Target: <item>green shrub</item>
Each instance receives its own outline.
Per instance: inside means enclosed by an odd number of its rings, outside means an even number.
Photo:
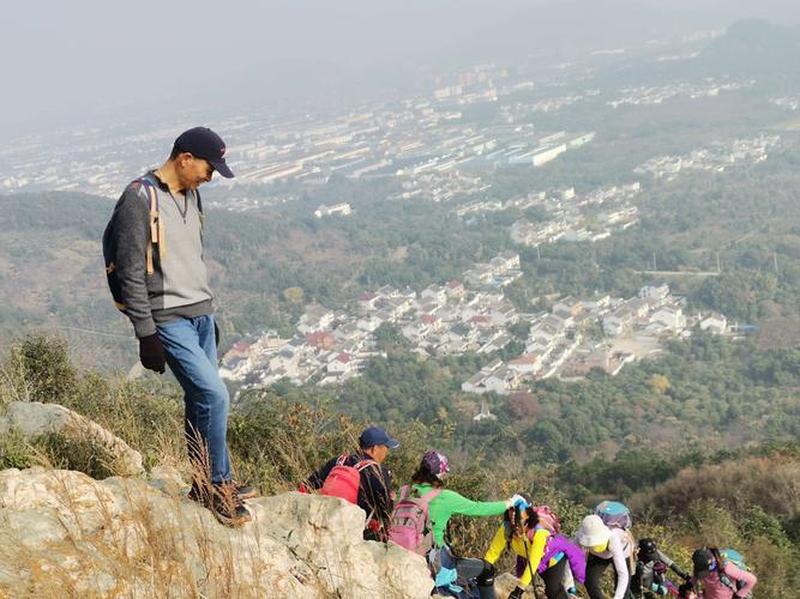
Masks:
[[[13,345],[3,363],[4,380],[0,386],[0,405],[13,401],[35,401],[62,405],[90,419],[119,437],[142,453],[146,467],[177,460],[185,454],[183,434],[183,404],[176,386],[169,382],[155,382],[149,377],[139,382],[76,368],[71,361],[66,341],[55,337],[37,334],[25,338]],[[68,467],[101,477],[113,474],[109,459],[89,445],[82,449],[70,448],[57,438],[43,438],[30,443],[27,447],[37,449],[40,458],[59,467]],[[3,440],[8,456],[7,463],[31,464],[23,459],[25,447],[14,441]]]
[[[0,470],[14,468],[21,469],[28,468],[36,464],[37,458],[35,450],[18,431],[12,429],[6,434],[0,435]]]
[[[102,448],[88,440],[84,441],[66,440],[61,435],[51,434],[39,438],[33,441],[33,445],[41,450],[52,468],[80,471],[97,480],[101,480],[116,474],[113,468],[113,458]]]
[[[48,403],[60,403],[75,392],[78,385],[78,375],[70,360],[66,342],[59,338],[38,334],[27,337],[12,346],[6,361],[5,370],[8,374],[9,382],[14,392],[7,395],[13,398]]]

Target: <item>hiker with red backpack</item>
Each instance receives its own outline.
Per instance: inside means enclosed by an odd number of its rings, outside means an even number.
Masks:
[[[444,539],[450,517],[457,514],[473,517],[496,516],[502,515],[508,508],[527,503],[523,497],[516,495],[505,501],[483,502],[473,501],[454,491],[444,488],[446,476],[450,472],[448,457],[436,451],[428,451],[424,455],[410,485],[402,487],[389,531],[389,540],[421,555],[426,556],[434,577],[434,588],[439,595],[463,598],[470,596],[466,583],[475,580],[480,599],[495,599],[494,582],[495,567],[484,559],[462,557],[457,555]]]
[[[602,586],[602,578],[607,568],[612,565],[615,579],[613,599],[628,599],[630,595],[630,584],[633,568],[631,562],[633,557],[635,541],[629,530],[632,523],[629,510],[622,503],[605,501],[597,506],[595,513],[584,518],[576,535],[576,541],[588,552],[585,586],[590,599],[606,599]]]
[[[741,554],[731,549],[719,549],[715,547],[705,547],[695,551],[692,556],[693,564],[693,576],[689,581],[680,587],[680,596],[686,599],[732,599],[749,597],[757,581],[756,576],[747,570]],[[698,587],[702,587],[702,591],[697,591]]]
[[[300,489],[320,489],[323,495],[336,496],[358,505],[368,515],[364,533],[365,540],[385,541],[389,523],[393,509],[393,496],[391,474],[382,465],[391,449],[399,448],[399,442],[389,436],[384,429],[376,426],[371,426],[363,430],[359,438],[359,452],[351,454],[343,454],[331,459],[309,477]]]
[[[545,594],[548,599],[567,599],[578,594],[575,589],[566,589],[564,582],[566,569],[570,568],[575,578],[582,584],[585,578],[586,558],[581,548],[560,533],[560,521],[548,506],[533,506],[528,498],[523,495],[527,505],[514,506],[506,511],[503,524],[498,530],[485,556],[485,560],[492,564],[496,563],[506,549],[511,549],[518,557],[518,563],[522,568],[516,572],[520,584],[509,594],[509,599],[520,599],[524,592],[524,588],[531,585],[534,573],[538,573],[545,583]]]

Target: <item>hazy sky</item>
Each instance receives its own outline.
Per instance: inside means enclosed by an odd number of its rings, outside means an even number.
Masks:
[[[98,109],[121,114],[142,106],[164,107],[201,106],[210,98],[235,105],[237,99],[225,96],[244,82],[270,81],[277,73],[289,78],[295,71],[309,77],[326,65],[356,71],[371,67],[435,59],[437,55],[471,40],[471,35],[492,23],[501,24],[521,14],[531,21],[554,5],[563,6],[569,0],[298,0],[251,2],[240,0],[153,1],[117,2],[106,0],[29,0],[4,4],[0,21],[0,51],[3,57],[4,92],[0,98],[0,137],[52,122],[85,124]],[[735,17],[757,15],[797,21],[799,2],[778,0],[667,0],[670,7],[707,12],[729,21]],[[613,0],[656,6],[666,4],[655,0]],[[583,0],[596,5],[609,0]],[[487,41],[475,38],[476,47]]]

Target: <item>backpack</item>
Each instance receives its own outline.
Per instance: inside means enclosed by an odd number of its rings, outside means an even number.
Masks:
[[[623,550],[625,551],[630,571],[635,571],[635,548],[636,542],[630,530],[632,526],[632,520],[629,508],[620,502],[612,501],[603,501],[595,508],[595,515],[599,516],[605,525],[609,528],[614,529],[619,529],[625,532],[625,539],[623,543]]]
[[[624,504],[614,501],[603,501],[595,508],[595,514],[600,517],[606,526],[610,528],[618,528],[627,531],[632,527],[632,521],[629,509]]]
[[[709,548],[717,561],[717,572],[720,582],[736,593],[744,584],[740,581],[734,581],[724,573],[724,568],[727,563],[731,563],[735,566],[744,571],[750,571],[742,554],[733,548],[727,548],[721,549]]]
[[[331,470],[325,480],[321,489],[321,495],[337,497],[344,499],[353,504],[357,504],[358,494],[361,481],[361,471],[365,468],[371,465],[378,465],[375,461],[370,459],[360,461],[352,467],[345,464],[349,456],[343,453],[338,459],[335,466]]]
[[[429,517],[429,504],[441,493],[441,489],[433,489],[422,497],[416,498],[411,496],[411,490],[409,485],[405,485],[400,492],[400,497],[393,511],[388,534],[388,539],[406,549],[422,556],[426,555],[433,546],[432,530]]]
[[[551,533],[554,534],[560,533],[560,519],[550,507],[546,505],[539,506],[534,506],[533,511],[537,517],[539,525],[546,529]]]
[[[147,246],[145,258],[146,275],[152,275],[154,271],[154,245],[157,249],[160,262],[166,254],[166,242],[164,225],[159,216],[159,198],[155,183],[149,174],[134,181],[132,185],[138,185],[137,195],[149,203],[149,222],[150,242]],[[107,280],[115,305],[119,310],[124,312],[127,308],[123,300],[121,287],[116,270],[116,241],[114,237],[114,215],[111,219],[103,234],[102,247]],[[194,190],[200,216],[201,230],[204,218],[199,190]],[[141,194],[143,189],[145,195]]]
[[[532,510],[537,518],[537,527],[541,527],[553,534],[560,533],[560,521],[558,517],[548,505],[541,505],[539,506],[532,506]],[[507,520],[504,523],[505,537],[510,544],[513,533],[513,527],[511,522]],[[532,531],[529,533],[532,535]]]

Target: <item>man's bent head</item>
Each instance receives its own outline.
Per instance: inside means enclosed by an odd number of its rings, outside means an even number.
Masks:
[[[206,127],[195,127],[184,132],[175,140],[170,159],[173,163],[182,188],[196,189],[200,184],[210,181],[215,170],[226,178],[234,177],[224,158],[226,149],[224,141],[213,131]]]

